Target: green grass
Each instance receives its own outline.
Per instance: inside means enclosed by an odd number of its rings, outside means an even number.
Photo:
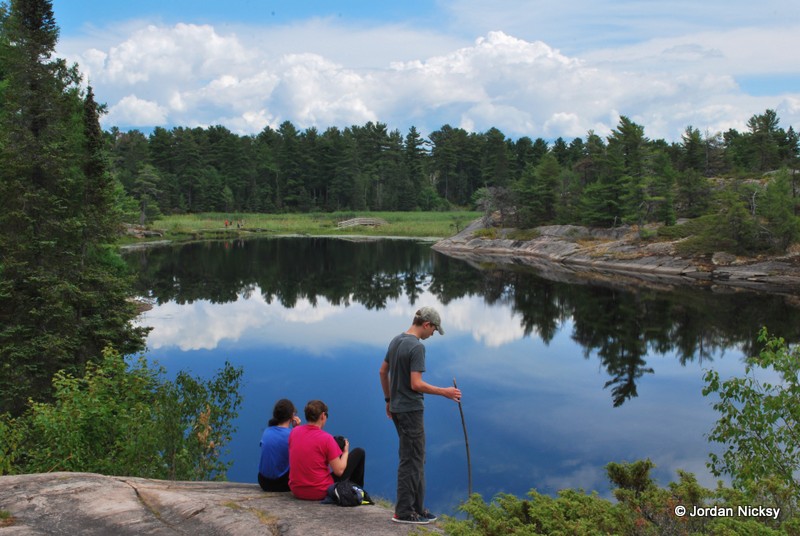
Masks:
[[[428,238],[441,238],[454,235],[475,219],[481,216],[480,212],[454,211],[450,212],[353,212],[296,214],[235,214],[213,213],[165,216],[149,224],[147,228],[164,232],[167,238],[198,238],[225,237],[258,233],[279,235],[286,234],[316,235],[382,236]],[[375,227],[360,226],[339,229],[336,223],[355,217],[367,217],[384,219],[388,224]],[[223,225],[226,218],[234,223],[227,228]],[[239,221],[245,222],[241,228],[236,227]]]

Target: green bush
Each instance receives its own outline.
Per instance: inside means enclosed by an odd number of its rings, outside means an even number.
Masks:
[[[509,232],[507,236],[508,239],[520,241],[528,241],[533,240],[541,236],[541,232],[537,229],[516,229]]]
[[[102,362],[88,365],[84,377],[75,377],[60,371],[53,380],[55,395],[52,403],[30,403],[27,411],[21,417],[0,416],[0,474],[29,473],[56,471],[80,471],[164,479],[191,480],[223,479],[230,462],[221,461],[224,448],[234,430],[231,424],[241,403],[238,391],[242,371],[226,363],[214,378],[203,382],[183,372],[178,374],[174,382],[163,379],[164,369],[148,365],[144,355],[129,363],[115,351],[105,350]]]
[[[713,408],[721,414],[709,436],[710,440],[725,446],[721,455],[712,454],[709,466],[716,475],[729,474],[735,487],[744,491],[750,499],[782,507],[783,514],[792,516],[797,512],[800,493],[800,369],[800,347],[791,347],[781,338],[769,335],[765,327],[761,329],[758,340],[765,345],[759,355],[748,358],[743,379],[736,377],[722,381],[716,371],[706,371],[704,395],[716,394],[718,399]],[[769,371],[777,374],[777,381],[767,380]]]
[[[493,227],[484,228],[478,229],[473,232],[473,237],[478,238],[492,240],[499,238],[499,233],[497,229]]]
[[[752,496],[720,486],[714,491],[699,486],[693,474],[678,471],[679,480],[662,489],[653,482],[649,472],[655,467],[649,459],[631,463],[611,463],[606,467],[616,502],[602,498],[595,492],[587,494],[580,490],[561,490],[555,498],[531,490],[525,499],[507,494],[499,494],[488,504],[478,494],[474,494],[459,508],[469,516],[461,520],[445,516],[443,522],[446,533],[455,536],[534,536],[613,535],[650,536],[679,535],[683,536],[706,535],[724,536],[777,535],[797,535],[799,525],[795,519],[783,519],[776,521],[767,518],[727,517],[676,515],[676,508],[680,506],[691,512],[693,507],[731,506],[735,509],[741,505],[773,505],[767,502],[753,502]]]

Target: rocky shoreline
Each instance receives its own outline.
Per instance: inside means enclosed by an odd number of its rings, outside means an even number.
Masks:
[[[661,241],[652,242],[641,240],[637,229],[629,226],[606,229],[589,228],[571,225],[538,227],[536,238],[524,241],[507,238],[511,233],[511,229],[495,229],[497,238],[478,238],[474,233],[485,226],[478,220],[456,235],[437,242],[433,247],[436,251],[481,266],[489,264],[528,266],[547,279],[574,282],[584,282],[597,279],[619,284],[640,284],[653,286],[700,285],[716,291],[730,291],[745,290],[781,294],[800,298],[800,256],[794,253],[779,257],[761,258],[745,258],[723,253],[700,257],[684,257],[677,254],[675,246],[677,242]]]

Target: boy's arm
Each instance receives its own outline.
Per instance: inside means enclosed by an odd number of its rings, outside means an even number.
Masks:
[[[422,373],[413,371],[411,373],[411,387],[414,391],[422,393],[442,396],[457,402],[459,402],[461,398],[461,391],[455,387],[448,387],[444,388],[431,385],[426,382],[422,379]]]
[[[383,361],[379,372],[381,385],[386,401],[386,413],[387,417],[391,418],[390,405],[389,399],[390,395],[389,378],[389,366],[387,361]]]

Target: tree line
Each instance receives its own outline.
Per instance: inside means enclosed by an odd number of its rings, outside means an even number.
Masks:
[[[385,210],[391,211],[436,210],[488,204],[514,215],[514,224],[529,227],[549,223],[569,223],[605,226],[621,223],[674,222],[677,217],[698,217],[710,211],[713,192],[719,184],[710,178],[760,177],[763,173],[784,168],[798,168],[799,137],[792,127],[783,130],[776,112],[770,109],[751,117],[744,132],[731,129],[723,133],[708,133],[688,125],[679,142],[647,139],[644,127],[625,116],[606,138],[590,131],[585,138],[547,140],[525,137],[510,139],[494,127],[480,134],[445,125],[425,138],[412,126],[405,136],[381,122],[343,128],[329,127],[321,132],[315,126],[301,131],[289,121],[251,136],[236,135],[223,126],[166,129],[158,126],[149,136],[135,129],[124,133],[115,127],[105,134],[111,149],[113,171],[127,193],[135,199],[142,221],[162,214],[209,212],[291,212]],[[741,191],[743,201],[753,193]],[[735,181],[722,179],[722,184],[734,185]]]

